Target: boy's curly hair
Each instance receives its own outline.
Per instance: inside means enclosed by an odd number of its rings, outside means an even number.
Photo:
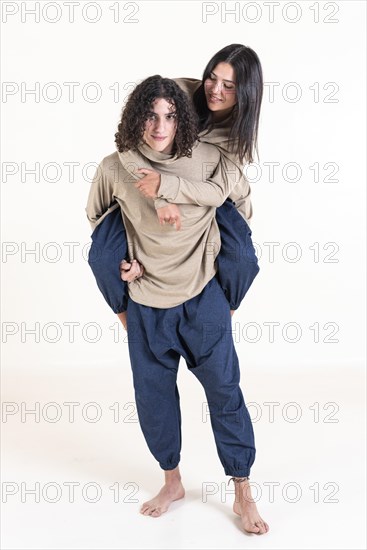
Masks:
[[[121,120],[118,126],[118,131],[115,135],[115,141],[118,152],[122,152],[132,149],[136,150],[141,142],[144,132],[145,124],[152,109],[152,103],[157,99],[162,98],[175,107],[177,124],[177,128],[173,148],[173,153],[180,157],[184,156],[191,157],[193,145],[197,139],[198,129],[198,124],[197,117],[188,97],[174,81],[170,79],[161,77],[160,75],[154,75],[146,79],[136,86],[132,93],[129,95],[128,100],[122,112]]]

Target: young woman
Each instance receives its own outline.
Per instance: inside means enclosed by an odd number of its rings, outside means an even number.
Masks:
[[[254,153],[257,149],[257,137],[263,89],[262,69],[258,56],[251,48],[238,44],[232,44],[216,53],[205,68],[202,81],[190,79],[176,79],[177,84],[191,97],[199,118],[200,140],[215,144],[225,156],[240,166],[245,162],[252,162]],[[216,259],[217,265],[217,277],[228,300],[232,311],[238,308],[259,270],[248,223],[252,215],[249,184],[243,178],[223,205],[217,208],[216,219],[221,233],[221,247]],[[132,283],[144,273],[144,269],[136,259],[128,258],[125,232],[119,209],[113,210],[108,219],[97,227],[93,233],[89,261],[99,287],[106,300],[126,328],[126,312],[128,293],[127,283]],[[147,199],[160,196],[154,201],[160,223],[176,224],[179,229],[181,221],[180,211],[173,198],[164,198],[163,189],[179,188],[181,175],[167,176],[152,170],[150,166],[141,167],[134,151],[129,150],[129,160],[133,177],[142,176],[140,190]],[[204,179],[202,203],[195,198],[195,204],[205,205],[205,185],[211,185],[210,181]],[[115,135],[117,144],[121,139],[120,131]],[[127,259],[122,263],[120,276],[120,259]]]

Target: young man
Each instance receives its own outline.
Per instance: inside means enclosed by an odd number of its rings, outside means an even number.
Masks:
[[[218,454],[225,471],[235,481],[236,495],[234,511],[240,515],[245,531],[261,534],[267,532],[268,526],[261,518],[251,497],[248,478],[255,456],[253,428],[239,384],[240,378],[239,363],[232,339],[230,306],[217,280],[215,260],[220,247],[220,236],[215,217],[216,207],[223,203],[242,175],[239,169],[220,154],[215,146],[196,142],[197,132],[194,113],[184,92],[171,80],[154,75],[139,84],[130,96],[122,115],[116,136],[117,152],[102,160],[92,184],[86,211],[93,228],[101,224],[115,202],[120,206],[126,232],[130,259],[137,259],[144,267],[144,275],[130,282],[127,304],[127,325],[130,355],[139,421],[149,448],[165,473],[165,484],[156,497],[142,506],[141,513],[157,517],[167,510],[171,502],[185,496],[179,469],[181,445],[181,421],[178,390],[176,382],[180,356],[184,358],[189,369],[203,385],[207,397]],[[147,200],[139,190],[142,184],[131,177],[126,153],[134,149],[140,156],[139,165],[143,167],[145,160],[167,175],[179,173],[182,178],[174,193],[181,210],[181,231],[170,225],[159,225],[153,201]],[[203,198],[202,169],[211,171],[211,191],[208,205],[201,203],[191,204],[193,195]]]

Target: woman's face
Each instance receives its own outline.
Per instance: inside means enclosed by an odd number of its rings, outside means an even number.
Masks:
[[[233,68],[229,63],[221,62],[216,66],[204,82],[204,87],[208,108],[214,112],[227,111],[229,112],[237,102],[235,72]]]

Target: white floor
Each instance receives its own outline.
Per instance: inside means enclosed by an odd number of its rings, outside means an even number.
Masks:
[[[145,444],[137,421],[129,364],[94,370],[87,367],[31,371],[23,369],[2,372],[3,402],[2,435],[2,545],[3,549],[180,549],[264,548],[279,549],[365,549],[364,451],[363,374],[355,369],[311,369],[303,372],[254,370],[248,369],[242,376],[242,386],[254,424],[258,455],[251,473],[251,480],[260,512],[270,526],[270,532],[264,536],[248,535],[242,532],[238,519],[231,510],[233,487],[228,486],[216,453],[202,389],[192,375],[181,364],[179,378],[183,419],[183,446],[181,467],[186,493],[185,499],[174,504],[164,516],[156,519],[139,515],[139,506],[159,489],[162,475]],[[39,419],[25,410],[39,408]]]

